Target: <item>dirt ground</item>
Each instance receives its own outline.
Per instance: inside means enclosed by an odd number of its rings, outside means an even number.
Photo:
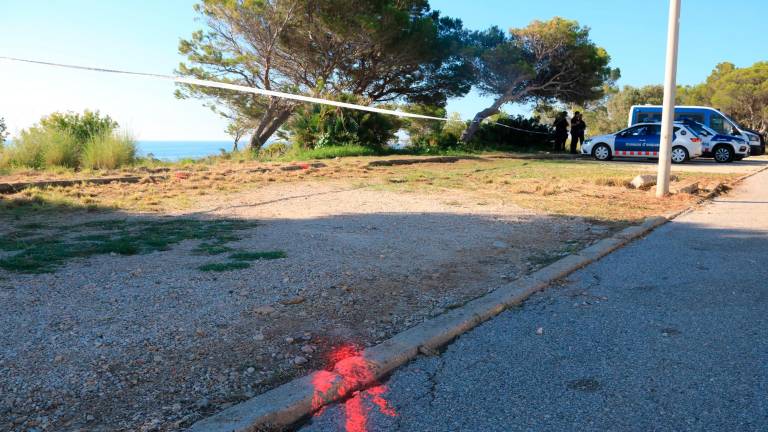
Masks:
[[[658,203],[646,191],[627,190],[624,184],[638,169],[559,163],[539,166],[534,162],[498,160],[370,169],[359,160],[331,162],[320,168],[304,167],[296,171],[261,171],[258,166],[210,167],[170,174],[167,181],[29,191],[4,197],[3,234],[32,223],[47,233],[53,226],[85,223],[96,237],[115,219],[143,224],[154,220],[255,221],[225,245],[241,251],[280,251],[285,258],[252,261],[248,267],[219,272],[199,270],[203,265],[222,262],[222,254],[197,254],[201,240],[182,240],[167,249],[135,254],[101,254],[68,260],[53,272],[36,274],[0,269],[0,408],[0,430],[179,430],[199,419],[312,370],[328,366],[327,354],[341,345],[368,346],[481,295],[606,236],[641,217],[690,205],[697,196],[677,196]],[[731,179],[731,174],[694,172],[680,177],[707,182]],[[157,202],[152,211],[136,208],[148,201]],[[112,206],[110,211],[96,211],[87,205]]]

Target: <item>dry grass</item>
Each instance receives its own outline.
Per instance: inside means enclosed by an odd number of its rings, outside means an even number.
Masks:
[[[442,193],[448,191],[461,191],[479,202],[509,203],[551,214],[587,217],[607,221],[629,221],[686,207],[698,198],[690,195],[675,195],[659,201],[651,192],[628,189],[627,185],[638,169],[629,164],[600,164],[584,161],[499,159],[467,160],[451,164],[430,164],[374,168],[365,167],[372,158],[346,158],[327,162],[327,167],[287,171],[279,170],[285,164],[223,161],[216,164],[192,164],[177,167],[167,173],[168,180],[153,182],[148,179],[136,184],[82,185],[74,187],[31,189],[12,195],[0,196],[0,208],[16,211],[28,211],[27,203],[54,203],[57,208],[107,208],[138,212],[174,212],[200,207],[213,198],[264,187],[274,182],[298,182],[306,180],[330,180],[346,182],[353,186],[404,192]],[[698,181],[703,185],[716,181],[729,181],[736,174],[678,173],[681,182]],[[139,170],[107,171],[108,175],[125,174],[135,175]],[[44,173],[47,178],[70,177],[70,173],[59,175],[54,171]]]

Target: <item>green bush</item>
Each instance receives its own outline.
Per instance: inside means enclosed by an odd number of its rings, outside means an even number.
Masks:
[[[83,150],[81,160],[81,165],[84,168],[97,169],[113,169],[133,163],[136,158],[136,154],[137,150],[135,141],[129,136],[125,134],[112,134],[96,136],[88,142]]]
[[[66,132],[72,136],[80,143],[85,143],[97,137],[112,134],[120,125],[107,115],[102,116],[98,111],[93,112],[86,109],[82,115],[77,113],[69,112],[64,113],[56,112],[44,117],[40,122],[40,126],[46,129],[54,129]]]
[[[74,169],[86,168],[97,169],[112,169],[135,162],[136,156],[136,146],[134,140],[125,135],[115,134],[116,123],[107,116],[102,116],[87,110],[83,115],[71,113],[55,113],[43,118],[38,125],[22,131],[18,139],[6,146],[0,146],[0,167],[24,167],[36,169],[55,167],[62,167]]]
[[[77,168],[79,148],[77,141],[69,134],[63,131],[36,126],[22,132],[17,140],[4,148],[0,160],[0,165],[12,167],[27,167],[37,169],[56,166],[72,168]]]
[[[547,125],[541,124],[538,118],[528,118],[521,116],[510,116],[503,114],[489,118],[494,122],[482,123],[471,143],[474,147],[501,150],[512,150],[551,149],[551,144],[553,137],[553,130]]]
[[[314,104],[300,106],[287,123],[278,136],[291,141],[294,147],[300,147],[306,149],[314,149],[338,146],[362,146],[380,150],[384,148],[395,138],[398,131],[402,125],[402,121],[397,117],[363,111],[323,105]],[[367,104],[365,100],[353,95],[343,94],[334,99],[344,102],[359,104]]]

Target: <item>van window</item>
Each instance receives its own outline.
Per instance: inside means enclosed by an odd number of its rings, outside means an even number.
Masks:
[[[710,127],[719,133],[729,135],[734,135],[738,133],[730,123],[722,116],[718,114],[712,113],[710,121]]]
[[[646,113],[638,113],[637,123],[650,123],[657,122],[661,121],[661,114],[659,113],[650,113],[644,112]]]
[[[704,123],[704,116],[703,114],[695,113],[677,113],[675,117],[676,120],[679,121],[685,119],[689,119],[700,123]]]

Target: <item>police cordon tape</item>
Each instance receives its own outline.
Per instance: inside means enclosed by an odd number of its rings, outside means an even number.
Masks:
[[[448,118],[432,116],[355,104],[295,94],[208,80],[204,80],[160,74],[76,65],[4,56],[0,56],[0,60],[19,62],[56,67],[97,72],[137,76],[171,81],[181,84],[209,87],[256,94],[271,97],[276,97],[303,102],[327,105],[376,113],[401,117],[449,122],[465,120],[453,120]],[[532,134],[550,135],[550,133],[527,130],[489,121],[489,123],[510,129]]]

